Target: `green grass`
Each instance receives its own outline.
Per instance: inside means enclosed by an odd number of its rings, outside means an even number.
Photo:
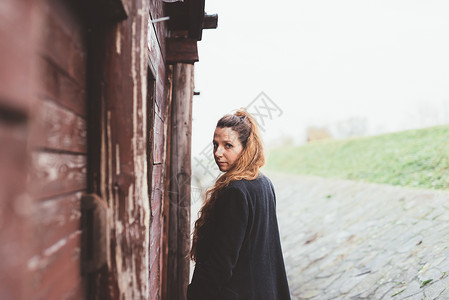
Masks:
[[[268,154],[266,169],[276,171],[300,174],[315,175],[325,177],[347,179],[386,184],[433,189],[449,189],[449,126],[446,125],[417,130],[412,130],[390,134],[345,140],[329,140],[313,142],[300,147],[284,147],[271,150]]]

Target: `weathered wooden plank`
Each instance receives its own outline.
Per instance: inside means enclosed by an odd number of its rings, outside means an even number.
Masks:
[[[42,201],[35,202],[33,205],[33,215],[31,218],[32,225],[35,229],[35,233],[39,240],[39,249],[43,250],[55,244],[59,241],[79,230],[80,226],[81,213],[80,208],[80,200],[82,196],[82,192],[77,192],[75,193]]]
[[[161,22],[157,22],[153,23],[154,28],[155,26],[155,31],[157,35],[157,39],[159,43],[162,55],[163,54],[165,53],[165,38],[167,35],[167,21],[163,21]],[[155,20],[158,19],[165,17],[164,13],[163,2],[164,1],[154,0],[150,0],[150,12],[151,20]]]
[[[35,299],[44,300],[74,299],[72,300],[88,299],[85,295],[84,281],[82,280],[76,269],[66,270],[65,274],[61,274],[61,280],[57,283],[53,284],[52,289],[48,291],[41,296]]]
[[[164,190],[163,197],[162,209],[161,213],[163,225],[163,232],[161,248],[161,299],[167,299],[168,277],[168,246],[169,224],[170,204],[169,192],[170,184],[169,184],[171,153],[171,118],[172,88],[173,70],[173,66],[167,66],[166,87],[167,91],[165,96],[167,106],[165,112],[167,115],[165,119],[165,137],[166,135],[165,144],[166,144],[165,149],[166,155],[163,167],[164,167],[163,190]]]
[[[216,14],[212,14],[210,15],[205,15],[203,20],[202,29],[213,29],[217,28],[218,24],[218,15]]]
[[[42,76],[39,83],[38,92],[43,99],[51,99],[81,116],[86,116],[86,94],[84,86],[75,81],[48,59],[41,58],[39,62]]]
[[[159,269],[158,271],[159,265],[157,264],[153,264],[152,268],[150,268],[150,274],[152,274],[149,287],[150,287],[150,295],[149,299],[165,299],[160,297],[160,292]],[[155,255],[155,256],[159,256],[159,250]]]
[[[154,136],[153,145],[153,163],[156,164],[160,164],[162,163],[164,147],[164,126],[163,122],[159,116],[155,112],[154,121],[154,131],[153,138]]]
[[[161,199],[162,195],[161,191],[162,187],[161,185],[162,181],[162,165],[155,165],[153,166],[152,175],[152,182],[151,203],[152,212],[161,207]],[[152,213],[153,216],[153,212]]]
[[[94,19],[98,22],[108,22],[112,21],[117,22],[124,20],[128,17],[129,5],[131,5],[130,1],[118,0],[102,0],[89,3],[86,9],[89,10],[88,17]]]
[[[168,299],[185,299],[186,295],[186,288],[188,284],[190,263],[187,257],[188,252],[190,248],[190,196],[191,190],[190,186],[191,172],[191,130],[193,87],[194,83],[193,72],[194,69],[192,64],[178,63],[174,65],[173,82],[172,114],[170,144],[171,149],[170,160],[170,213],[168,275]]]
[[[82,254],[83,259],[82,266],[82,272],[85,274],[96,272],[102,268],[107,263],[109,242],[108,237],[108,232],[109,222],[111,214],[106,201],[96,194],[90,193],[88,194],[84,194],[81,200],[81,212],[82,216],[81,223],[81,227],[83,231],[82,250]],[[136,230],[135,236],[139,236],[140,231]]]
[[[81,231],[78,231],[62,239],[40,253],[32,257],[28,262],[28,266],[31,272],[35,290],[34,291],[35,299],[62,299],[62,296],[70,293],[78,285],[81,278],[80,259],[80,247]]]
[[[100,270],[99,274],[92,277],[92,289],[94,293],[94,299],[150,299],[150,280],[157,280],[157,274],[151,273],[149,268],[150,236],[150,228],[146,218],[151,218],[150,203],[151,186],[145,185],[151,180],[151,167],[154,164],[147,162],[153,157],[147,153],[152,152],[153,147],[147,148],[148,142],[147,136],[154,127],[151,122],[147,123],[154,114],[147,102],[147,71],[149,63],[148,40],[148,13],[149,9],[147,1],[128,1],[130,5],[129,18],[115,25],[104,28],[104,36],[93,42],[99,49],[105,49],[105,53],[98,52],[92,59],[101,64],[98,68],[98,79],[92,85],[91,90],[96,95],[93,99],[101,102],[101,106],[95,117],[103,131],[96,138],[100,143],[92,145],[100,162],[95,171],[99,174],[98,185],[93,187],[95,192],[108,201],[112,213],[110,218],[111,226],[107,228],[110,236],[110,257],[107,268]],[[155,44],[155,50],[152,54],[160,53],[159,45]],[[152,69],[156,79],[159,69]],[[94,27],[93,34],[99,34]]]
[[[58,105],[51,101],[43,100],[37,110],[36,115],[37,123],[32,130],[36,132],[31,136],[32,144],[38,147],[49,149],[60,150],[72,152],[85,153],[87,152],[87,140],[86,123],[85,119]]]
[[[193,39],[181,38],[168,38],[166,45],[166,59],[167,63],[189,63],[194,64],[192,63],[199,61],[197,45],[197,41]]]
[[[17,124],[12,124],[5,123],[0,119],[0,183],[0,206],[11,201],[10,199],[13,199],[24,192],[25,188],[24,181],[25,183],[28,162],[29,158],[27,151],[27,144],[28,130],[27,123]]]
[[[0,12],[0,77],[0,106],[5,106],[22,112],[26,114],[28,110],[31,99],[31,92],[34,86],[34,63],[33,59],[34,49],[34,40],[36,33],[34,21],[34,6],[31,1],[2,0]]]
[[[84,87],[86,83],[86,68],[85,57],[86,49],[83,23],[80,18],[73,9],[63,2],[59,1],[48,0],[44,2],[44,22],[42,34],[42,41],[40,47],[40,51],[44,57],[50,60],[64,72],[65,72],[81,86]]]
[[[25,194],[27,187],[27,176],[29,160],[28,150],[29,120],[33,118],[34,92],[36,88],[35,47],[35,41],[40,31],[36,17],[38,9],[35,1],[29,1],[3,0],[0,5],[0,130],[0,256],[3,260],[0,264],[0,299],[30,299],[32,295],[30,291],[31,282],[26,263],[32,252],[35,244],[35,240],[29,220],[31,196]]]
[[[155,110],[159,117],[163,120],[164,120],[164,111],[166,108],[166,95],[167,91],[165,87],[165,78],[164,80],[165,72],[165,68],[163,67],[164,68],[160,68],[158,77],[156,81],[156,86],[155,101],[156,105],[155,106]]]
[[[161,235],[161,229],[162,229],[160,217],[160,211],[161,213],[160,207],[153,212],[155,216],[153,219],[151,226],[150,235],[150,269],[155,263],[159,264],[160,241]]]
[[[164,58],[165,50],[165,38],[161,38],[160,33],[156,32],[152,23],[150,22],[148,26],[148,50],[149,62],[151,70],[156,80],[156,94],[155,92],[156,105],[155,109],[159,116],[164,120],[164,115],[163,111],[165,107],[163,103],[165,99],[165,79],[166,67]],[[161,45],[161,39],[164,41]]]
[[[58,299],[71,300],[77,300],[84,299],[88,299],[90,298],[86,297],[86,293],[85,284],[84,285],[85,280],[83,279],[81,279],[74,285],[70,291],[68,291]]]
[[[149,260],[150,278],[150,290],[152,294],[158,294],[160,290],[161,284],[160,268],[161,260],[161,241],[162,227],[160,215],[161,210],[160,207],[152,210],[152,215],[153,215],[150,234],[150,256]],[[150,299],[155,299],[154,297]]]
[[[188,24],[187,22],[189,33],[189,38],[191,38],[198,41],[202,39],[202,29],[203,21],[205,13],[204,9],[205,7],[205,0],[200,0],[198,1],[194,1],[190,2],[188,20]]]
[[[161,51],[161,49],[156,32],[152,23],[150,21],[148,24],[148,33],[147,39],[148,39],[147,43],[149,59],[152,70],[155,77],[156,79],[159,75],[159,71],[161,66],[165,66],[165,64],[163,54],[164,52]]]
[[[31,184],[32,186],[33,194],[39,199],[51,197],[76,191],[85,190],[87,185],[86,182],[86,155],[80,155],[64,154],[38,151],[34,151],[32,154],[33,167]]]
[[[0,215],[0,257],[4,258],[0,264],[0,299],[24,299],[28,294],[23,285],[29,278],[26,272],[26,260],[29,256],[33,245],[33,237],[30,233],[31,228],[28,216],[30,203],[30,198],[25,196],[27,173],[27,167],[29,160],[27,149],[27,124],[5,124],[0,119]]]
[[[183,32],[184,35],[195,40],[201,40],[202,36],[202,27],[204,15],[205,14],[204,10],[205,0],[198,0],[194,1],[188,1],[173,3],[168,3],[164,6],[166,11],[171,17],[168,28],[173,32],[174,31]]]

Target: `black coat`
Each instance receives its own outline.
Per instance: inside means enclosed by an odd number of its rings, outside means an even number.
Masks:
[[[223,300],[227,299],[262,300],[286,300],[290,299],[289,291],[281,248],[276,213],[276,201],[274,189],[270,180],[261,174],[254,180],[241,180],[231,182],[229,186],[223,189],[217,198],[211,218],[204,226],[197,243],[197,261],[193,275],[192,281],[188,287],[187,300]]]

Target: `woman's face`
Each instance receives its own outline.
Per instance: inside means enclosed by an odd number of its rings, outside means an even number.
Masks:
[[[214,149],[214,158],[221,172],[225,172],[230,170],[238,159],[243,149],[243,147],[239,139],[239,134],[231,128],[227,127],[221,128],[217,127],[214,133],[213,143]]]

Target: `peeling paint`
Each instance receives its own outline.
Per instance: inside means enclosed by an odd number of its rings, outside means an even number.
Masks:
[[[107,149],[107,153],[108,173],[108,187],[109,187],[108,191],[109,195],[109,199],[113,199],[112,182],[112,154],[112,149],[111,122],[111,112],[109,109],[107,112],[107,144],[108,142]]]
[[[121,113],[115,110],[102,112],[102,121],[101,162],[101,185],[102,197],[107,199],[109,212],[108,231],[111,243],[108,248],[108,265],[115,287],[111,287],[110,294],[115,293],[115,299],[150,299],[150,281],[157,285],[160,280],[158,274],[150,274],[149,260],[150,256],[150,227],[151,208],[148,181],[148,157],[146,149],[148,118],[147,88],[148,65],[151,61],[156,67],[161,61],[154,61],[148,57],[147,38],[148,3],[143,2],[142,6],[132,18],[127,20],[126,26],[131,32],[126,31],[126,40],[121,35],[121,25],[116,26],[115,39],[116,54],[121,55],[121,45],[126,45],[123,53],[130,56],[130,70],[131,80],[127,85],[127,89],[131,88],[132,95],[130,101],[126,104],[131,110],[131,115],[126,116],[130,120],[125,123],[131,132],[129,145],[122,144],[123,140],[116,139],[114,122],[116,115]],[[127,165],[126,171],[131,173],[121,174],[121,162]],[[116,176],[120,178],[119,185],[113,180]],[[122,178],[125,179],[122,185]]]
[[[137,128],[137,124],[138,120],[135,118],[137,115],[137,82],[136,59],[136,45],[135,41],[136,31],[136,25],[135,21],[133,21],[132,26],[132,37],[131,60],[131,71],[133,87],[133,132],[132,141],[133,157],[136,158],[136,144]]]
[[[119,145],[120,144],[116,143],[116,148],[115,146],[116,153],[116,157],[115,161],[116,165],[116,175],[119,175],[120,173],[120,150]]]
[[[107,160],[106,153],[106,138],[105,123],[105,119],[104,110],[101,110],[101,151],[100,172],[100,185],[101,195],[102,197],[106,197],[106,158]],[[102,107],[105,107],[105,104],[104,97],[102,94]]]
[[[137,141],[138,119],[136,118],[137,114],[137,103],[138,99],[137,90],[137,84],[138,84],[137,80],[136,61],[136,51],[137,53],[135,38],[136,40],[136,22],[137,21],[133,20],[132,27],[132,51],[131,49],[132,56],[131,61],[132,59],[131,66],[132,81],[133,85],[132,88],[133,108],[132,106],[133,112],[133,128],[132,145],[133,157],[134,161],[136,160],[137,150]],[[128,216],[132,218],[132,213],[134,197],[134,185],[131,185],[128,192],[128,199],[129,205]],[[138,170],[135,169],[136,179],[135,177],[136,182],[134,182],[138,185],[137,179],[138,177]],[[132,276],[135,277],[135,272],[133,272]],[[135,258],[131,259],[131,264],[134,259]]]
[[[111,157],[110,153],[111,145],[111,127],[110,125],[111,113],[108,109],[107,113],[106,126],[106,130],[102,129],[103,135],[106,133],[105,139],[102,143],[102,196],[107,197],[106,190],[106,162],[108,166],[108,191],[111,193],[112,186],[110,184],[112,180],[111,175],[112,171],[111,170]],[[113,227],[114,223],[114,217],[113,213],[108,213],[108,227],[106,231],[107,233],[107,240],[110,241],[111,232],[110,234],[111,229],[109,226]],[[106,247],[107,251],[107,264],[110,269],[111,266],[111,258],[110,247],[109,245]],[[113,205],[113,199],[109,193],[107,200],[106,201],[108,204],[108,208],[110,212],[112,212],[111,208]],[[108,145],[106,150],[106,140]],[[107,155],[105,154],[107,150]],[[104,122],[101,123],[104,124]]]
[[[27,267],[31,272],[36,270],[45,268],[55,257],[51,257],[56,253],[62,248],[72,239],[76,238],[81,235],[81,230],[77,230],[65,238],[62,239],[57,242],[43,251],[41,255],[36,255],[31,258],[27,263]]]
[[[134,218],[133,214],[134,208],[134,184],[132,184],[129,186],[128,193],[128,208],[129,224],[135,223],[134,222]]]
[[[120,24],[121,23],[117,24],[116,31],[116,53],[120,55],[121,53],[121,28]]]
[[[124,256],[122,245],[124,243],[130,245],[130,229],[124,226],[131,224],[133,216],[135,192],[135,185],[139,184],[138,179],[140,174],[137,169],[134,169],[134,174],[136,174],[135,180],[128,188],[128,194],[125,200],[125,207],[129,208],[126,210],[127,218],[127,224],[121,223],[118,219],[118,203],[115,203],[116,212],[115,221],[117,222],[115,254],[116,254],[115,258],[117,269],[117,281],[121,299],[139,299],[140,291],[135,290],[138,295],[134,295],[133,291],[137,281],[135,265],[132,264],[136,259],[134,251]],[[137,95],[138,87],[136,64],[136,52],[140,51],[136,47],[136,23],[134,19],[131,28],[132,30],[131,43],[131,66],[132,88],[132,115],[132,133],[131,140],[132,156],[134,163],[137,158],[137,147],[138,125],[139,119],[136,118],[137,114],[138,94]]]
[[[142,292],[146,299],[148,299],[150,291],[149,284],[150,280],[149,255],[150,251],[149,247],[150,237],[150,214],[151,212],[148,185],[148,174],[147,161],[149,158],[146,154],[139,158],[138,163],[136,166],[141,174],[140,194],[141,204],[140,223],[144,228],[144,234],[139,235],[144,237],[143,245],[145,250],[142,262],[145,265],[141,267],[141,272],[140,276],[142,283]],[[140,67],[142,110],[142,129],[143,127],[142,137],[143,141],[147,142],[147,118],[148,114],[147,109],[147,82],[148,70],[147,51],[146,43],[148,39],[147,34],[146,20],[148,20],[147,9],[140,9],[138,13],[141,15],[141,19],[140,56]],[[148,151],[143,152],[148,154]],[[147,143],[144,144],[148,147]]]

